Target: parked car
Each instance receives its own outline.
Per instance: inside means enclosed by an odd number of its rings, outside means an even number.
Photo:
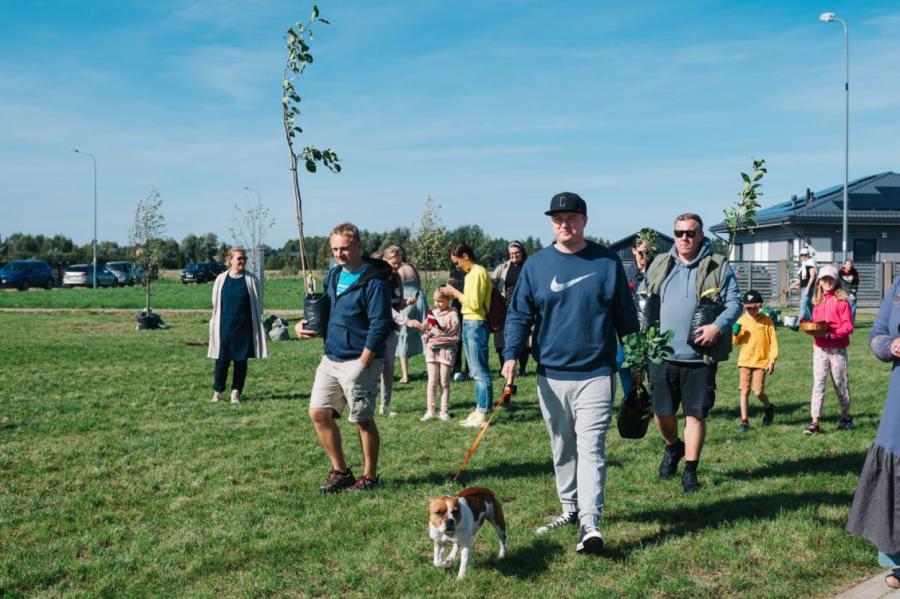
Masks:
[[[199,262],[190,264],[181,272],[181,280],[183,284],[194,283],[205,283],[214,279],[217,275],[226,270],[224,266],[213,260],[208,262]]]
[[[65,287],[82,286],[93,287],[93,266],[90,264],[76,264],[68,267],[64,272],[62,284]],[[97,287],[117,287],[119,284],[118,277],[104,266],[98,266],[97,271]]]
[[[115,275],[120,285],[124,285],[133,286],[137,283],[142,283],[142,270],[139,265],[129,261],[115,261],[106,263],[105,267]]]
[[[54,286],[53,271],[46,261],[40,260],[12,260],[0,270],[0,286],[14,288],[24,291],[33,286],[50,289]]]

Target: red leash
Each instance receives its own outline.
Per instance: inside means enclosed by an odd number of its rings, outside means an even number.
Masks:
[[[467,454],[462,462],[456,475],[452,478],[448,484],[448,496],[452,486],[457,483],[460,476],[483,438],[495,416],[503,405],[507,404],[512,396],[516,394],[517,387],[508,380],[501,397],[490,416],[487,422],[483,425],[481,430],[469,449]]]

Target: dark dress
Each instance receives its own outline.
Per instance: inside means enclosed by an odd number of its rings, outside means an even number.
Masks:
[[[882,302],[879,312],[869,337],[870,347],[878,358],[893,363],[887,397],[883,408],[877,436],[868,453],[854,497],[847,526],[848,531],[871,541],[883,553],[893,555],[900,553],[900,360],[891,358],[889,351],[890,342],[900,336],[900,278],[898,278]]]
[[[234,278],[229,275],[225,279],[221,292],[220,339],[219,360],[245,361],[251,357],[255,357],[253,347],[253,327],[250,298],[245,276]]]

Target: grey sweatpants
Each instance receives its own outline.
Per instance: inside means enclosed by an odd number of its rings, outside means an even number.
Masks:
[[[614,376],[603,376],[577,381],[549,379],[539,374],[537,378],[538,398],[550,439],[558,494],[564,512],[578,512],[581,525],[597,527],[602,513],[606,475],[605,437],[611,420],[615,390]]]

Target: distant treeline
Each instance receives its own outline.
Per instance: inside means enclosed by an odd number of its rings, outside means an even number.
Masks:
[[[92,244],[77,245],[69,238],[62,235],[47,236],[16,233],[0,239],[0,263],[5,263],[12,259],[44,259],[53,266],[92,262]],[[160,267],[164,269],[180,269],[195,261],[223,260],[230,246],[213,233],[201,235],[189,234],[179,242],[171,238],[163,240]],[[448,269],[450,246],[456,242],[465,242],[471,246],[482,264],[492,266],[505,259],[507,245],[512,240],[491,237],[477,225],[465,225],[444,232]],[[366,256],[390,245],[399,245],[405,249],[410,260],[414,262],[416,246],[413,229],[401,227],[386,232],[360,231]],[[266,269],[296,272],[299,268],[299,242],[295,239],[287,242],[280,248],[265,247]],[[306,248],[314,269],[327,269],[331,253],[328,236],[306,237]],[[101,241],[97,247],[98,262],[104,262],[133,259],[131,248],[111,241]],[[529,236],[519,239],[529,255],[542,248],[540,239]],[[608,244],[605,239],[593,238],[601,243]]]

